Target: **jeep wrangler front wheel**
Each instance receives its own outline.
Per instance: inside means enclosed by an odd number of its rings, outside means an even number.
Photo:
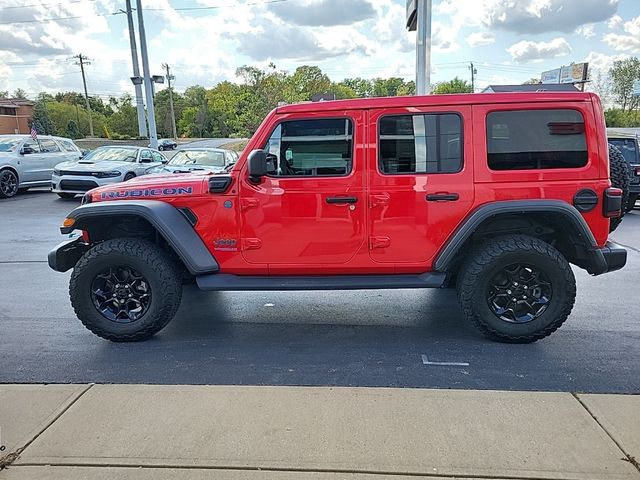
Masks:
[[[576,293],[575,279],[569,264],[559,251],[542,240],[524,235],[513,235],[496,238],[485,243],[474,250],[467,259],[458,277],[458,295],[464,314],[485,336],[498,341],[513,343],[529,343],[548,336],[563,324],[572,310]]]
[[[118,342],[138,341],[149,338],[166,326],[174,316],[180,304],[182,292],[181,278],[175,264],[171,260],[157,245],[143,239],[122,238],[108,240],[95,246],[85,253],[75,266],[71,277],[69,290],[72,305],[79,319],[90,331],[103,338]]]

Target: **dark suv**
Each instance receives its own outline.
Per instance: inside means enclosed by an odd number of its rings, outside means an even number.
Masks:
[[[629,199],[626,207],[627,211],[631,211],[635,206],[640,194],[640,150],[639,146],[640,138],[640,129],[631,128],[623,129],[607,128],[607,134],[608,142],[619,149],[628,165],[629,173]]]

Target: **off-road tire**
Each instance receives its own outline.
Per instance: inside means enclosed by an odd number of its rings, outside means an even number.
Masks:
[[[130,172],[131,173],[127,173],[124,178],[123,181],[128,181],[136,177],[136,175],[135,174]]]
[[[466,258],[458,275],[457,294],[465,317],[471,322],[487,337],[497,341],[509,343],[530,343],[550,335],[564,323],[573,308],[576,291],[575,278],[568,262],[558,250],[542,240],[524,235],[507,235],[490,240],[474,248]],[[509,323],[495,314],[490,307],[487,298],[491,280],[504,268],[519,263],[530,265],[544,273],[550,281],[552,290],[551,298],[546,310],[537,317],[525,323]]]
[[[87,329],[100,337],[116,342],[130,342],[148,339],[161,330],[169,323],[179,308],[182,294],[182,283],[178,268],[168,255],[158,246],[144,239],[130,238],[118,238],[108,240],[94,246],[83,255],[74,268],[69,285],[69,292],[72,305],[77,316]],[[99,273],[112,266],[127,266],[136,270],[148,281],[151,292],[151,301],[147,311],[138,319],[130,323],[117,323],[108,319],[99,312],[92,300],[91,286],[94,279]]]
[[[0,171],[0,198],[10,198],[14,196],[18,193],[18,187],[19,183],[18,178],[16,174],[13,170],[7,168]]]
[[[62,199],[73,199],[77,196],[76,195],[75,193],[69,193],[62,192],[56,194]]]
[[[612,186],[620,189],[623,191],[622,202],[622,213],[620,217],[610,218],[610,230],[608,231],[613,232],[620,224],[624,215],[627,211],[629,200],[629,174],[628,165],[621,151],[615,146],[609,143],[610,177]]]

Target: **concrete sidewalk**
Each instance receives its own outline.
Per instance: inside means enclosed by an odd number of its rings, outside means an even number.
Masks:
[[[426,478],[557,479],[640,479],[640,471],[632,458],[640,459],[640,396],[576,395],[565,393],[429,390],[417,389],[113,385],[0,385],[0,443],[7,448],[1,453],[10,465],[0,472],[0,479],[151,479],[167,477],[188,480],[210,478],[222,479],[329,480],[347,479],[362,480]]]

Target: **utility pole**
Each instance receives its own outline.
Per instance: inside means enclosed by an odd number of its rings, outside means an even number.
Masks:
[[[475,91],[475,74],[477,74],[477,69],[475,69],[473,62],[470,62],[471,79],[472,93],[476,92]]]
[[[416,18],[417,22],[416,57],[416,91],[417,95],[425,95],[430,93],[431,87],[430,73],[431,61],[431,36],[432,0],[417,0],[417,11]]]
[[[172,92],[172,87],[171,82],[175,77],[170,74],[170,67],[167,63],[163,63],[163,67],[166,71],[166,77],[167,79],[169,92],[170,110],[172,126],[172,132],[174,140],[177,140],[177,135],[175,117],[174,106]]]
[[[140,44],[143,70],[145,89],[145,94],[147,106],[147,113],[149,128],[149,134],[150,146],[153,148],[157,148],[158,144],[153,98],[152,81],[150,73],[146,40],[142,7],[141,0],[136,0],[138,23],[138,27],[140,38]]]
[[[82,76],[83,81],[86,104],[86,106],[89,118],[90,137],[93,137],[94,135],[92,120],[91,109],[88,94],[84,66],[91,63],[81,53],[74,57],[78,59],[78,62],[76,62],[76,65],[80,65]]]
[[[126,0],[126,12],[128,20],[128,24],[133,71],[134,78],[140,76],[134,26],[131,4],[131,0]],[[147,130],[144,107],[142,88],[141,84],[135,84],[135,93],[139,135],[141,137],[147,137]]]

